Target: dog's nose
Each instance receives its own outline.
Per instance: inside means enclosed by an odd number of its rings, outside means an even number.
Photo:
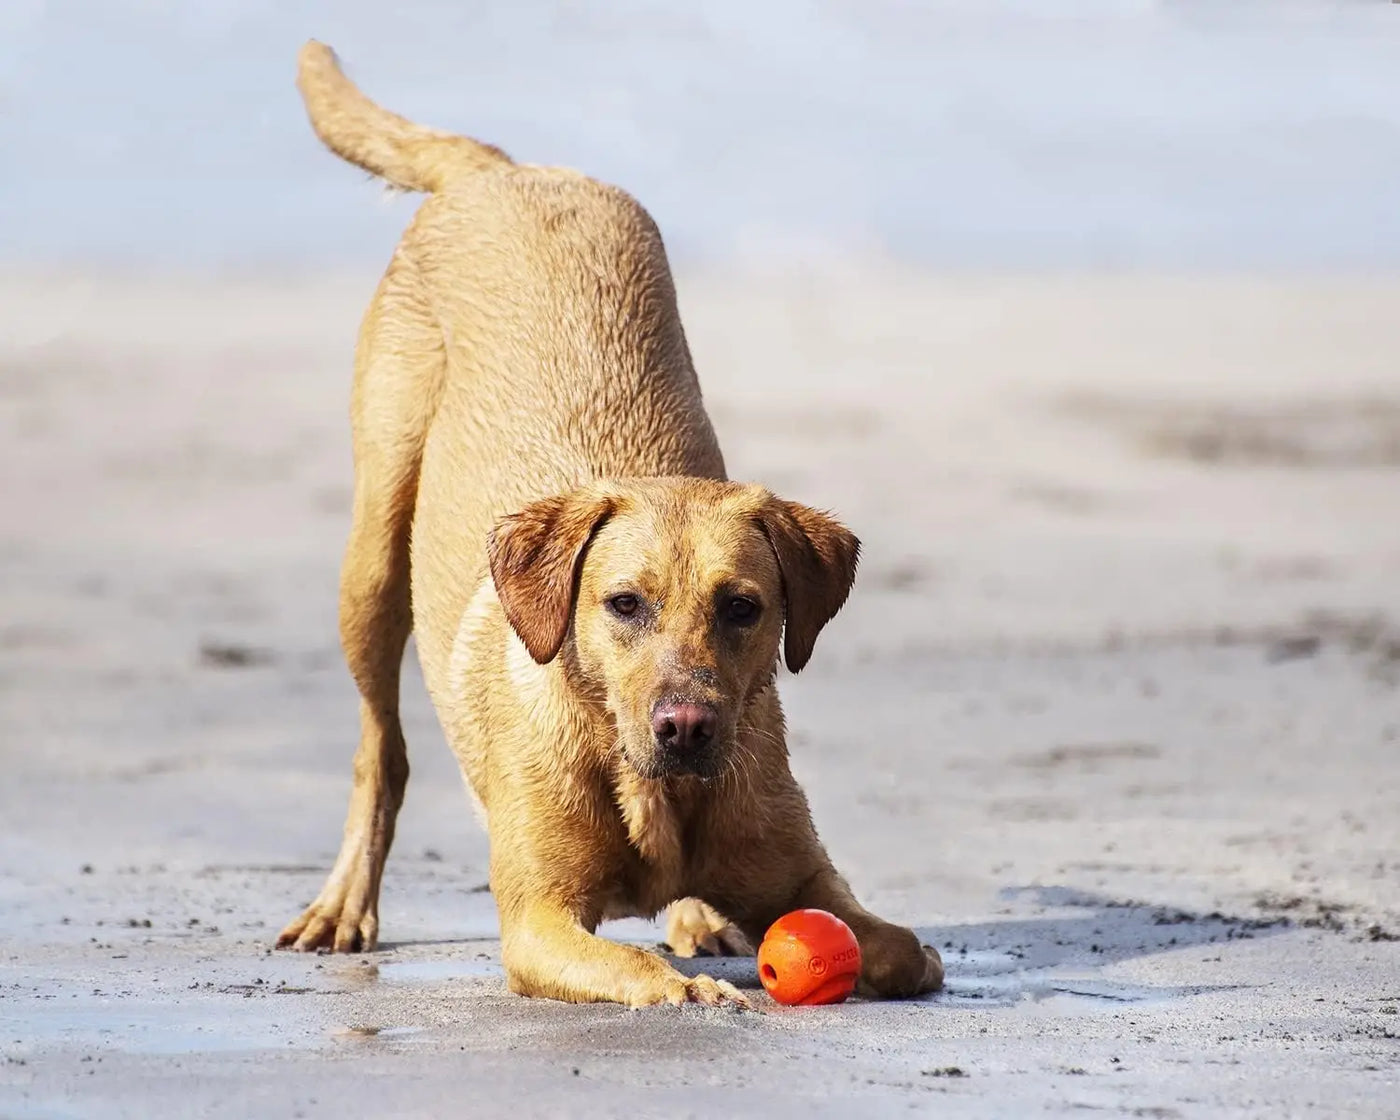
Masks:
[[[652,712],[652,725],[658,745],[663,749],[683,753],[693,752],[706,746],[713,740],[717,719],[716,712],[709,705],[684,702],[659,704]]]

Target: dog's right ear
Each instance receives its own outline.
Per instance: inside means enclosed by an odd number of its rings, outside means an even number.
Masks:
[[[502,518],[493,528],[487,545],[492,580],[508,621],[537,664],[546,664],[557,655],[567,634],[577,590],[579,571],[586,546],[614,509],[610,497],[578,492],[536,501],[519,512]]]

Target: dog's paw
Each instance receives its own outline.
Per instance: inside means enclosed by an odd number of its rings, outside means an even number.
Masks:
[[[943,986],[944,970],[941,958],[936,949],[921,945],[916,935],[910,930],[892,925],[886,925],[861,937],[862,971],[857,990],[861,995],[876,998],[906,998],[940,990]]]
[[[378,930],[377,901],[369,895],[370,876],[333,872],[317,898],[300,916],[286,926],[277,938],[276,946],[306,952],[325,950],[341,953],[368,952],[376,947]]]
[[[686,898],[673,903],[667,910],[667,944],[674,955],[687,958],[699,955],[722,956],[747,956],[753,954],[754,949],[741,931],[705,902],[695,898]]]
[[[698,1003],[707,1006],[717,1007],[728,1006],[743,1010],[750,1009],[750,1004],[746,996],[727,981],[714,979],[702,974],[687,980],[685,987],[685,998],[682,1002]]]
[[[924,945],[925,963],[925,973],[918,994],[923,994],[940,991],[944,986],[945,971],[941,956],[937,949],[931,946]]]
[[[631,1004],[635,1007],[654,1006],[662,1003],[679,1006],[691,1003],[711,1007],[728,1007],[740,1010],[748,1010],[751,1006],[746,996],[728,982],[715,979],[703,974],[691,978],[676,974],[673,978],[669,978],[657,989]]]

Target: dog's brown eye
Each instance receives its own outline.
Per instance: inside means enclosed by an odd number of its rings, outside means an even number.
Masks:
[[[611,597],[606,603],[613,614],[621,618],[628,618],[635,615],[640,605],[638,597],[632,594],[622,594]]]
[[[730,622],[741,626],[750,624],[756,620],[760,612],[759,604],[750,599],[738,596],[728,599],[725,609],[726,618]]]

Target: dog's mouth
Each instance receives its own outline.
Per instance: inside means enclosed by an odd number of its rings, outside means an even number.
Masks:
[[[624,744],[621,752],[626,763],[639,777],[648,780],[658,780],[670,777],[691,776],[707,781],[717,778],[727,769],[732,753],[725,742],[714,742],[701,749],[682,754],[658,749],[650,744],[635,748],[629,744]]]

